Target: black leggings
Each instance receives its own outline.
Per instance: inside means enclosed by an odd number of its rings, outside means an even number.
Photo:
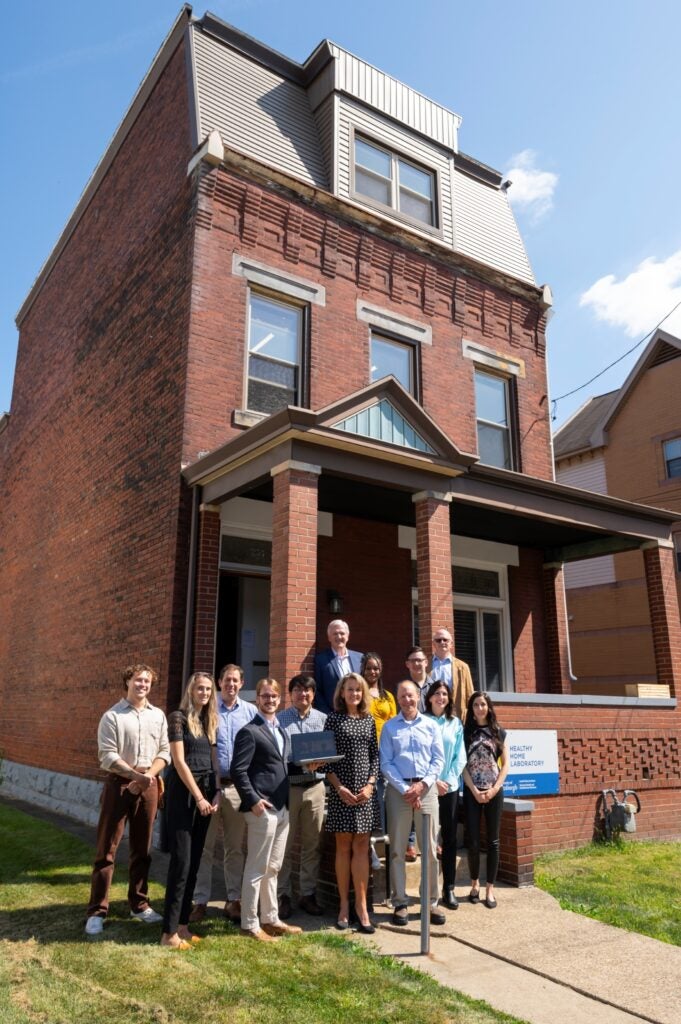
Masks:
[[[163,932],[172,935],[177,931],[178,925],[187,925],[191,911],[193,892],[211,815],[202,816],[198,811],[195,800],[175,771],[171,769],[167,777],[166,806],[167,830],[170,859],[167,879],[163,923]],[[197,783],[204,794],[210,791],[211,786],[197,779]]]
[[[464,791],[464,806],[468,840],[468,861],[471,880],[479,879],[480,867],[480,826],[483,813],[485,817],[487,839],[486,884],[491,885],[495,884],[499,863],[500,828],[503,805],[503,787],[488,803],[482,804],[478,803],[467,787]]]
[[[456,874],[456,856],[457,812],[459,793],[458,789],[438,797],[440,830],[441,828],[442,850],[441,859],[444,889],[454,886]]]

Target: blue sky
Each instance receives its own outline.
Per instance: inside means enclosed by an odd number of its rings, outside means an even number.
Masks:
[[[681,298],[681,222],[679,200],[681,77],[678,72],[681,4],[674,0],[549,3],[521,0],[512,5],[493,0],[347,0],[335,4],[292,0],[214,0],[206,6],[194,5],[195,16],[209,11],[301,62],[325,36],[462,115],[461,150],[507,173],[514,183],[509,192],[538,282],[551,284],[555,304],[548,337],[551,395],[555,398],[579,386],[640,340]],[[179,0],[61,0],[24,0],[3,10],[4,43],[0,74],[2,273],[0,277],[0,412],[9,409],[17,338],[14,317],[180,8]],[[589,396],[620,386],[642,347],[580,393],[557,404],[556,426]],[[663,326],[681,335],[681,310]]]

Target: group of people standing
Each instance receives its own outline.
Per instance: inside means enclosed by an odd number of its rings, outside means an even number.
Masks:
[[[86,931],[91,937],[102,933],[116,850],[128,821],[130,845],[130,914],[145,923],[162,923],[161,945],[182,950],[201,940],[189,928],[204,917],[210,899],[214,848],[222,824],[224,873],[227,898],[223,914],[240,926],[242,935],[265,943],[302,930],[286,922],[292,913],[293,844],[298,837],[300,909],[315,917],[324,913],[317,896],[322,831],[335,834],[335,866],[339,900],[337,928],[348,929],[353,920],[360,932],[374,932],[368,895],[373,834],[389,832],[393,925],[408,923],[405,863],[416,834],[422,836],[422,815],[429,814],[428,848],[421,852],[431,860],[431,924],[446,923],[440,906],[456,910],[456,835],[460,786],[463,779],[472,903],[481,901],[479,875],[481,819],[485,817],[487,838],[486,907],[494,908],[504,781],[508,768],[508,747],[489,695],[474,691],[468,666],[452,655],[452,637],[446,629],[434,631],[431,668],[421,647],[410,648],[404,662],[408,674],[392,693],[383,685],[381,656],[350,651],[348,624],[336,619],[328,627],[329,648],[316,656],[314,675],[295,675],[288,684],[290,706],[281,710],[282,694],[279,682],[268,677],[257,682],[254,706],[240,698],[244,672],[235,664],[222,668],[218,692],[209,673],[193,674],[178,709],[167,718],[148,701],[155,674],[148,665],[134,665],[124,671],[125,698],[103,715],[98,729],[99,763],[106,770]],[[149,906],[147,885],[153,824],[163,786],[165,776],[165,824],[170,858],[163,916]],[[299,764],[290,757],[293,735],[331,730],[340,760]],[[442,890],[438,880],[438,854],[442,864]]]

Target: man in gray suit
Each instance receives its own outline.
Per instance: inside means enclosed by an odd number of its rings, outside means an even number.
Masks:
[[[279,725],[276,716],[281,698],[281,688],[276,680],[264,677],[256,685],[256,704],[259,714],[236,734],[230,774],[241,800],[240,812],[244,815],[247,834],[247,852],[241,891],[241,935],[263,942],[270,942],[283,935],[300,933],[303,929],[280,922],[278,914],[277,879],[283,860],[289,828],[288,803],[289,795],[288,762],[289,737]],[[258,917],[259,899],[262,927]]]

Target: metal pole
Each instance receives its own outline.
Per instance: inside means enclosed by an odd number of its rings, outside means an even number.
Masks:
[[[421,824],[421,839],[420,843],[421,851],[421,947],[420,951],[423,956],[430,953],[430,873],[431,869],[430,856],[430,837],[431,815],[425,811],[422,815]]]

